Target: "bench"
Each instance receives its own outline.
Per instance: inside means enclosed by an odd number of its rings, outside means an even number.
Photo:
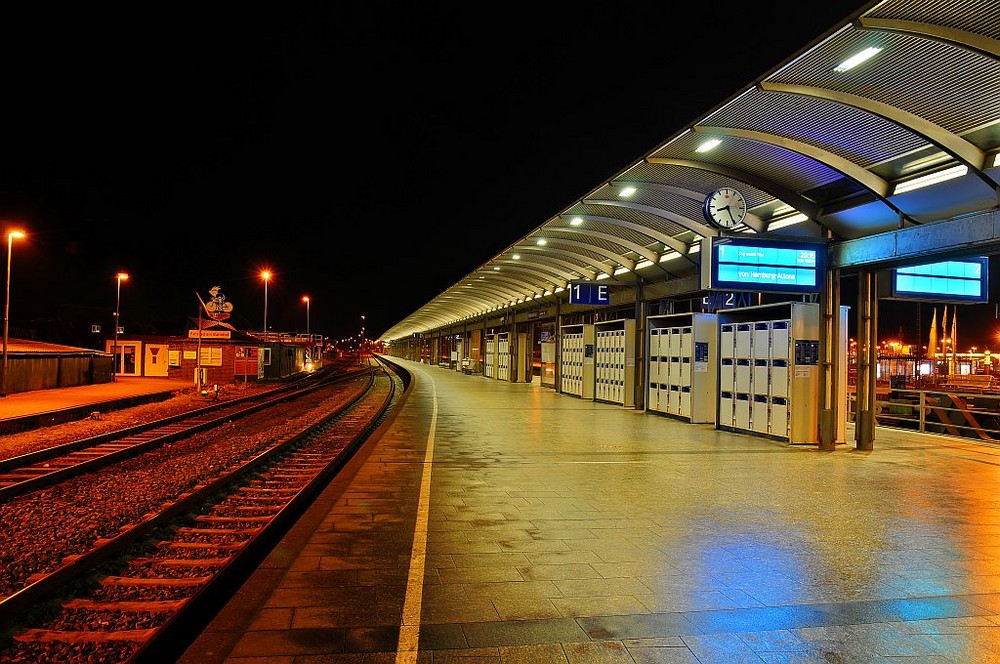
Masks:
[[[951,375],[939,385],[941,389],[950,390],[983,392],[996,390],[999,386],[994,382],[992,374],[970,374],[966,375]]]

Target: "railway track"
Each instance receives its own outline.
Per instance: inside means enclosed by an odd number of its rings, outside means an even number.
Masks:
[[[211,405],[126,429],[57,445],[30,453],[0,461],[0,503],[12,497],[53,485],[70,477],[89,472],[171,442],[251,414],[289,400],[333,382],[350,379],[356,372],[321,371],[265,392]]]
[[[32,579],[28,585],[0,602],[0,624],[9,626],[2,635],[0,662],[161,662],[176,658],[383,419],[402,390],[402,380],[390,371],[371,372],[369,384],[350,400],[309,427],[279,441],[240,466],[198,486],[113,537],[97,541],[89,552],[66,559],[61,567]]]

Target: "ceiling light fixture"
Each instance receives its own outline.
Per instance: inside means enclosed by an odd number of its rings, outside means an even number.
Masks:
[[[582,225],[583,221],[581,217],[575,217],[570,220],[570,225],[575,227],[578,226]]]
[[[543,238],[539,238],[536,242],[537,247],[538,246],[543,246],[547,244],[547,241]]]
[[[867,47],[858,53],[845,60],[834,68],[834,72],[843,73],[863,63],[871,58],[882,50],[880,47]]]
[[[800,223],[809,219],[805,214],[798,213],[787,217],[769,222],[767,229],[769,231],[773,231]]]
[[[899,194],[926,187],[931,185],[963,176],[969,171],[967,165],[958,165],[940,171],[908,180],[900,183],[895,186],[893,190],[893,194]]]
[[[619,193],[619,197],[623,198],[627,198],[633,195],[637,190],[634,186],[625,186]]]
[[[710,151],[722,143],[721,139],[715,138],[710,138],[697,147],[695,151],[699,153],[704,153]]]

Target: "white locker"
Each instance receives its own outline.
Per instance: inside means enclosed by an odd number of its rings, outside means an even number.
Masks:
[[[484,376],[488,378],[493,378],[494,376],[496,363],[496,339],[495,335],[488,335],[486,338],[485,359],[484,368]]]
[[[756,358],[766,358],[770,356],[770,345],[771,341],[770,334],[770,322],[757,322],[753,324],[753,356]]]
[[[735,391],[735,361],[731,358],[723,358],[721,361],[719,379],[719,387],[720,391],[732,392]]]
[[[594,364],[593,352],[594,336],[593,325],[584,324],[562,326],[560,333],[562,351],[560,361],[560,388],[562,392],[586,399],[593,399],[594,391]]]
[[[721,358],[730,358],[735,357],[735,324],[721,325],[721,330],[719,354]]]
[[[736,326],[735,339],[735,356],[738,358],[747,358],[751,357],[752,332],[752,326],[749,324],[740,324]]]
[[[732,427],[734,416],[734,393],[727,391],[722,391],[720,397],[718,415],[718,424],[727,427]]]
[[[769,404],[767,395],[761,394],[753,394],[751,417],[751,429],[756,432],[761,433],[768,433],[769,429]]]
[[[670,329],[668,348],[668,354],[672,357],[681,356],[681,337],[680,328],[675,327]]]
[[[734,427],[745,430],[750,430],[751,400],[749,394],[737,392],[735,396],[734,405]]]
[[[691,414],[691,387],[686,385],[680,388],[678,414],[681,416],[690,418]]]
[[[509,333],[499,333],[497,337],[497,380],[508,381],[510,373],[510,344]]]
[[[716,314],[698,313],[654,315],[647,319],[647,326],[650,330],[649,382],[658,384],[657,402],[648,402],[647,410],[675,416],[696,423],[715,423],[718,405],[718,347],[719,331]],[[659,347],[653,346],[657,338]]]
[[[790,358],[790,321],[786,320],[772,322],[771,343],[771,356],[774,358],[781,358],[786,359]]]
[[[771,396],[784,398],[788,396],[788,384],[789,380],[788,361],[784,359],[776,359],[772,361],[771,370]]]
[[[751,379],[752,375],[751,368],[751,359],[737,359],[735,366],[735,391],[738,393],[749,393],[751,390]]]
[[[680,328],[680,341],[679,354],[684,357],[690,357],[693,352],[693,348],[692,341],[693,335],[691,327]]]
[[[754,358],[753,362],[752,391],[755,395],[765,395],[769,394],[769,389],[770,367],[767,359]]]
[[[817,303],[790,301],[780,303],[728,310],[719,313],[718,321],[720,330],[732,329],[735,359],[733,363],[733,411],[732,428],[784,440],[794,444],[819,443],[820,381],[820,311]],[[839,320],[841,347],[834,352],[844,356],[847,340],[847,307],[841,307]],[[722,361],[719,374],[721,391],[728,388],[729,365]],[[846,403],[846,380],[841,380],[838,407]],[[841,409],[835,416],[846,420],[846,413]],[[839,441],[843,442],[843,431],[838,428],[837,435]],[[728,426],[720,416],[718,426]],[[747,345],[744,332],[752,338]],[[750,349],[749,357],[744,357],[748,344]]]
[[[595,350],[595,399],[634,408],[635,374],[635,352],[634,347],[635,321],[631,319],[621,319],[614,321],[607,321],[595,324],[597,342]]]
[[[780,397],[774,397],[771,406],[771,422],[770,433],[773,435],[788,437],[788,414],[787,399]]]

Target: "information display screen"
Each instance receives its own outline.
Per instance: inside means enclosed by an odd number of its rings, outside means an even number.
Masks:
[[[969,259],[956,259],[915,266],[898,267],[892,270],[892,295],[894,299],[928,300],[938,302],[988,302],[988,257],[979,257]]]
[[[711,289],[749,290],[765,292],[816,292],[821,291],[826,249],[824,243],[792,242],[752,239],[714,237],[705,239],[702,251],[701,278],[702,288]]]

